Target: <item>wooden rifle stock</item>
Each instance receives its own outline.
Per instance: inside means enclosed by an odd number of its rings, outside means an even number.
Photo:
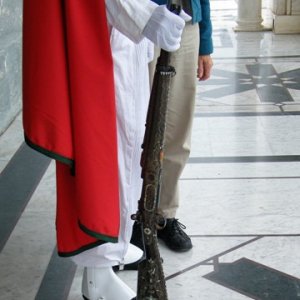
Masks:
[[[142,149],[143,149],[141,159],[143,185],[137,213],[131,217],[140,224],[144,247],[144,255],[145,259],[138,264],[138,272],[137,295],[136,300],[166,300],[168,299],[166,286],[162,263],[158,247],[157,236],[157,228],[162,218],[158,213],[158,208],[160,193],[160,187],[162,168],[164,140],[164,135],[166,123],[166,118],[167,106],[171,77],[175,75],[175,69],[170,64],[170,53],[162,50],[157,62],[147,115],[145,134]],[[179,14],[180,10],[180,6],[169,3],[168,8],[175,13]]]

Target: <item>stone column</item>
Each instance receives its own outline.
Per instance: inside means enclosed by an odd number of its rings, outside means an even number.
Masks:
[[[273,29],[274,33],[283,34],[300,33],[300,0],[271,0],[271,10],[273,14]]]
[[[238,12],[237,21],[236,19],[237,26],[233,29],[236,31],[261,31],[265,28],[262,25],[263,20],[261,10],[262,12],[262,0],[237,0],[238,4]]]

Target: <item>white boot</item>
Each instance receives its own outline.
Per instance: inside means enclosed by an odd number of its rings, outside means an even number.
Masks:
[[[84,269],[82,285],[82,295],[85,300],[129,300],[133,299],[137,294],[127,286],[114,272],[111,267],[100,268],[90,267],[85,267]]]
[[[82,294],[85,300],[91,300],[130,300],[136,296],[136,293],[127,286],[114,272],[111,267],[100,268],[92,267],[85,267],[84,270],[82,282]],[[124,258],[120,263],[120,265],[133,263],[139,260],[143,256],[143,251],[139,248],[129,243],[127,252]]]

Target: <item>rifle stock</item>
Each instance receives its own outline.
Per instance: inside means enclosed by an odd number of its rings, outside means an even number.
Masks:
[[[157,62],[147,115],[145,134],[142,149],[143,149],[141,158],[142,174],[143,183],[141,197],[139,201],[137,213],[131,217],[140,224],[144,246],[144,255],[145,259],[138,264],[138,272],[137,295],[136,300],[167,300],[168,298],[162,263],[158,247],[157,234],[157,228],[159,221],[158,207],[160,194],[160,189],[162,166],[163,156],[164,136],[166,121],[167,104],[171,77],[175,75],[175,69],[170,64],[170,54],[162,49]],[[180,6],[171,4],[168,8],[178,14],[180,10]]]

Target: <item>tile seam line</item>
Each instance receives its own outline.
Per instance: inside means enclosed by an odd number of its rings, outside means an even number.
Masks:
[[[278,163],[295,162],[299,162],[300,160],[300,155],[296,154],[294,155],[268,155],[246,156],[193,156],[189,158],[187,163],[190,164],[197,164],[206,163],[204,164],[210,163],[208,164],[215,163],[213,164],[222,163]]]
[[[230,237],[228,238],[235,237],[263,237],[261,238],[268,237],[274,237],[278,238],[283,237],[300,237],[300,233],[291,234],[285,233],[287,234],[236,234],[218,235],[189,235],[189,237],[194,238],[216,238],[223,237],[225,238]]]
[[[204,178],[206,177],[198,178],[182,178],[179,180],[184,181],[203,181],[226,180],[282,180],[287,179],[285,180],[294,179],[300,179],[300,176],[291,176],[281,177],[277,176],[279,177],[210,177]]]
[[[300,58],[300,55],[294,55],[290,56],[249,56],[241,57],[243,56],[231,57],[222,57],[212,56],[214,60],[230,60],[234,59],[239,60],[247,60],[251,59],[255,60],[264,59],[281,59]]]
[[[300,115],[300,111],[278,111],[276,112],[205,112],[207,113],[203,112],[202,113],[196,112],[194,115],[195,118],[209,118],[218,117],[223,118],[230,117],[234,118],[239,117],[285,117],[298,116]],[[298,104],[292,104],[295,105],[300,105],[300,103],[296,103]]]

